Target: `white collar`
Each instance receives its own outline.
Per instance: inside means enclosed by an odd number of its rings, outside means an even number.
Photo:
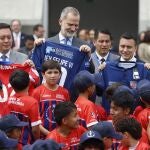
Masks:
[[[7,57],[8,59],[10,56],[10,50],[5,54]],[[0,57],[4,54],[0,52]]]
[[[131,62],[136,62],[137,60],[134,56],[129,60],[127,61]],[[126,61],[124,58],[123,59],[121,55],[120,61]]]
[[[20,37],[21,36],[21,32],[17,33],[13,32],[13,36],[16,37]]]
[[[105,57],[100,56],[96,50],[96,54],[99,60],[102,60],[100,59],[104,58],[106,62],[107,59],[109,54],[109,51]]]
[[[63,43],[65,41],[63,40],[67,38],[61,34],[63,33],[59,32],[59,37],[60,43]],[[68,37],[69,40],[72,44],[73,37]]]

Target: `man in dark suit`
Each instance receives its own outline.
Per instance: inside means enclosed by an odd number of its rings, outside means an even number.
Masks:
[[[20,20],[15,19],[11,21],[11,27],[13,34],[14,41],[14,45],[15,45],[13,49],[15,50],[19,50],[18,49],[25,46],[25,40],[26,34],[22,33],[21,30],[21,24]]]
[[[95,38],[94,45],[96,48],[95,52],[91,54],[91,57],[95,67],[95,72],[98,72],[99,70],[99,68],[100,64],[101,64],[106,61],[113,61],[118,59],[119,57],[119,56],[110,52],[110,50],[112,46],[112,37],[111,33],[107,30],[100,30],[102,31],[97,31],[95,34]]]
[[[60,31],[58,34],[53,37],[46,39],[49,41],[56,43],[66,44],[72,46],[74,46],[80,49],[80,51],[86,52],[88,54],[89,58],[90,65],[89,70],[92,73],[94,73],[94,66],[90,58],[91,56],[91,49],[88,44],[84,41],[80,40],[80,39],[75,37],[77,33],[79,27],[80,15],[79,11],[76,8],[72,7],[65,7],[62,11],[59,19]],[[38,39],[34,42],[38,45],[43,41],[40,39]],[[34,52],[33,55],[34,57]],[[35,65],[36,67],[36,64]]]

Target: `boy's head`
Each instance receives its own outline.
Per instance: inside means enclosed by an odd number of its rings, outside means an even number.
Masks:
[[[0,130],[0,150],[17,150],[17,148],[18,140],[9,138],[6,136],[8,135],[4,134],[6,133]]]
[[[107,100],[111,101],[113,95],[116,90],[119,86],[123,85],[123,84],[119,82],[114,82],[116,83],[113,83],[107,87],[105,91],[105,95]]]
[[[105,144],[105,149],[107,149],[111,148],[113,141],[113,139],[120,140],[123,138],[122,135],[116,132],[111,122],[105,121],[103,121],[98,123],[92,127],[92,130],[97,131],[101,136],[103,140],[104,146]]]
[[[89,72],[85,70],[84,71],[80,71],[75,77],[73,83],[74,81],[74,85],[75,87],[78,91],[80,93],[88,92],[90,97],[92,94],[93,96],[93,94],[95,90],[95,83],[96,83],[94,75]]]
[[[150,105],[150,81],[145,79],[144,79],[140,81],[139,82],[137,85],[137,90],[141,100],[144,104],[149,105]]]
[[[134,102],[134,98],[132,94],[130,93],[128,92],[130,91],[117,91],[117,89],[113,96],[111,102],[110,114],[111,114],[113,122],[114,121],[115,121],[120,118],[124,116],[130,115],[131,111],[132,113],[132,109]]]
[[[58,104],[57,104],[54,110],[54,115],[56,123],[60,126],[65,126],[71,129],[76,128],[78,127],[79,123],[79,118],[77,112],[77,108],[74,103],[70,102],[62,102]]]
[[[42,74],[44,78],[45,79],[47,84],[53,85],[54,83],[54,85],[57,84],[61,76],[61,68],[60,64],[56,61],[52,60],[47,60],[49,61],[45,61],[42,65]]]
[[[21,135],[21,128],[25,126],[28,126],[28,123],[27,122],[23,122],[18,119],[15,115],[11,114],[7,115],[1,118],[0,121],[0,130],[4,131],[7,135],[8,137],[16,139],[19,139]]]
[[[90,130],[91,131],[88,131],[84,133],[83,134],[80,139],[80,141],[79,150],[104,150],[104,146],[101,136],[98,132]]]
[[[122,141],[121,141],[124,146],[129,146],[127,147],[131,146],[132,142],[131,144],[132,139],[137,140],[137,141],[141,138],[142,134],[142,128],[140,123],[135,119],[131,117],[125,117],[123,118],[122,118],[115,123],[115,127],[117,131],[122,133],[123,134],[123,138]]]
[[[12,87],[16,92],[19,91],[26,90],[24,89],[28,88],[30,80],[29,78],[29,74],[23,70],[16,69],[18,70],[13,71],[9,79],[9,81]]]

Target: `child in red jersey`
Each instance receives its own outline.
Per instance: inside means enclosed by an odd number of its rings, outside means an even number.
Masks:
[[[57,84],[60,79],[61,75],[61,67],[59,63],[55,61],[51,60],[47,60],[49,61],[44,62],[42,66],[42,74],[45,81],[44,83],[35,89],[32,95],[38,101],[39,105],[40,117],[41,115],[42,123],[44,128],[41,128],[41,132],[45,135],[46,135],[52,130],[55,128],[56,128],[56,123],[54,118],[53,111],[56,105],[57,104],[61,102],[68,101],[69,101],[69,94],[68,90],[62,87]]]
[[[145,79],[143,80],[142,80],[138,83],[137,88],[138,94],[139,92],[140,100],[145,104],[145,108],[138,114],[137,119],[141,124],[144,129],[147,130],[148,122],[149,122],[150,110],[150,81]]]
[[[139,122],[137,121],[133,118],[129,117],[125,117],[119,120],[115,123],[115,127],[117,131],[122,133],[123,134],[123,138],[121,142],[121,145],[119,146],[119,150],[150,150],[150,146],[149,144],[144,142],[141,140],[142,134],[142,128]]]
[[[131,90],[124,87],[126,86],[119,86],[115,91],[111,99],[110,115],[111,115],[112,122],[113,124],[121,118],[125,116],[135,117],[132,114],[132,109],[134,106],[134,104],[135,100],[133,96],[132,91],[129,91]],[[142,134],[142,138],[141,138],[144,142],[148,142],[148,138],[146,133],[144,129],[143,128]],[[119,141],[115,141],[114,139],[113,143],[113,147],[117,149],[117,148],[119,145]]]
[[[39,114],[39,110],[37,100],[30,96],[28,96],[28,92],[29,82],[30,81],[28,73],[22,70],[15,70],[11,75],[9,81],[12,87],[15,91],[15,95],[9,97],[8,102],[8,106],[10,110],[10,112],[16,115],[21,121],[25,121],[29,123],[29,126],[22,129],[22,134],[21,141],[23,145],[25,145],[30,142],[30,143],[39,138],[40,138],[40,133],[39,126],[41,123],[40,117]]]
[[[97,107],[95,105],[89,98],[94,94],[95,90],[95,83],[96,83],[94,75],[93,75],[87,71],[80,71],[76,76],[74,80],[74,85],[76,89],[77,89],[79,93],[79,97],[77,99],[75,103],[77,107],[78,112],[80,119],[81,125],[87,128],[89,128],[97,123],[98,123],[99,119],[98,116]]]
[[[57,142],[57,143],[61,143],[64,144],[63,150],[72,150],[77,149],[80,140],[80,136],[87,130],[80,126],[79,125],[79,118],[77,113],[77,109],[75,105],[71,102],[62,102],[58,104],[57,104],[54,110],[54,115],[56,122],[58,125],[59,126],[48,134],[47,139],[51,139]]]

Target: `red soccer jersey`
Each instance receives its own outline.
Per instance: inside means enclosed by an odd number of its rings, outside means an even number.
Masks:
[[[75,103],[77,107],[78,114],[80,118],[81,124],[83,126],[86,128],[87,128],[97,123],[98,123],[98,115],[96,107],[94,103],[87,99],[81,96],[79,96],[76,101]]]
[[[15,93],[11,86],[9,82],[9,78],[11,74],[14,70],[19,69],[23,70],[29,73],[30,81],[29,90],[29,94],[32,93],[33,89],[40,83],[40,79],[38,74],[36,70],[27,65],[23,66],[25,65],[17,64],[12,64],[10,65],[0,65],[0,80],[1,80],[3,84],[2,88],[3,92],[3,94],[1,94],[0,101],[7,101],[8,97],[13,95]]]
[[[150,145],[148,143],[142,142],[141,139],[135,147],[130,147],[132,148],[128,147],[125,146],[121,144],[120,143],[119,150],[131,150],[129,149],[136,150],[150,150]]]
[[[81,126],[80,125],[77,129],[73,129],[72,131],[68,136],[64,137],[57,131],[57,128],[52,131],[48,134],[47,139],[51,139],[57,142],[57,143],[61,143],[64,144],[64,148],[63,146],[62,150],[73,150],[77,149],[77,148],[79,144],[81,135],[87,130]]]
[[[141,124],[144,129],[147,130],[147,128],[149,120],[150,112],[150,108],[146,108],[143,110],[138,114],[137,119]]]
[[[95,104],[95,105],[97,109],[98,114],[98,118],[102,121],[106,121],[108,116],[107,117],[107,113],[104,108],[100,105]]]
[[[22,121],[24,121],[29,122],[29,126],[22,129],[22,134],[21,141],[24,145],[28,143],[32,140],[31,137],[33,137],[32,134],[31,127],[36,126],[40,124],[41,124],[41,120],[40,120],[38,104],[36,100],[32,97],[25,95],[17,94],[13,95],[15,96],[9,97],[8,102],[8,106],[10,110],[10,112],[14,114]]]
[[[0,118],[10,113],[7,103],[8,102],[0,102]]]
[[[56,129],[56,124],[53,113],[54,109],[56,105],[57,104],[61,102],[67,101],[71,98],[69,98],[69,94],[68,90],[60,86],[58,86],[58,88],[54,91],[49,89],[43,85],[41,85],[35,89],[32,95],[37,101],[38,99],[39,105],[40,115],[41,117],[43,126],[49,131],[52,131],[55,127]]]

